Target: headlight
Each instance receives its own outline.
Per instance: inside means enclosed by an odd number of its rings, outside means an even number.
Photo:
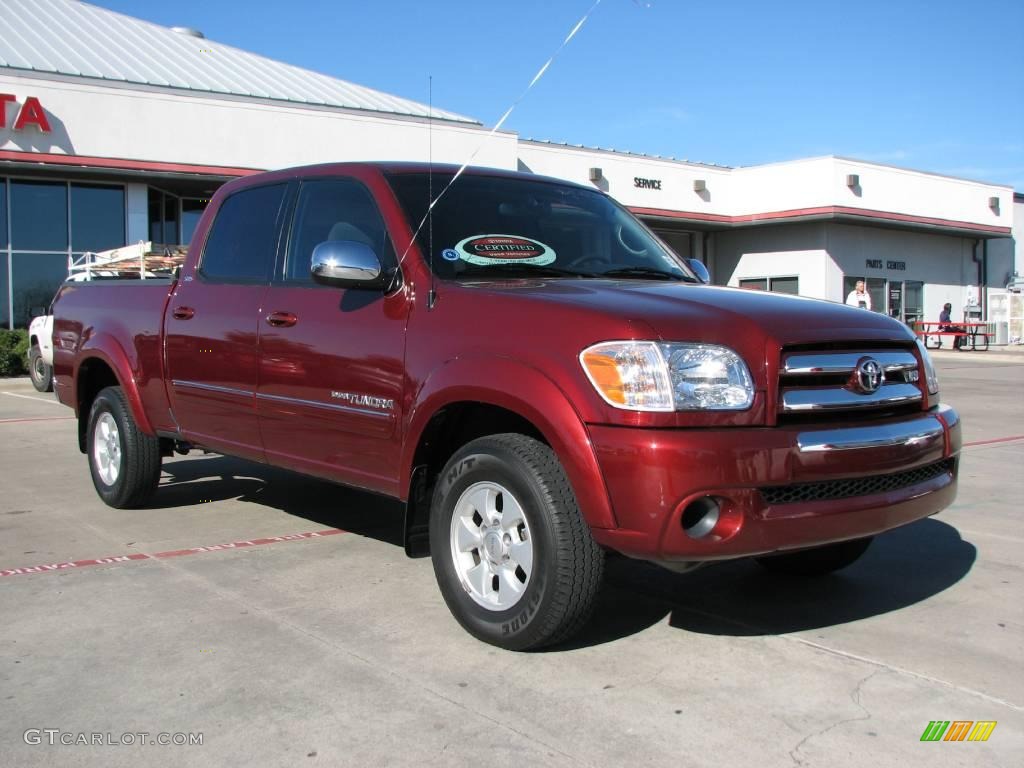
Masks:
[[[929,351],[919,337],[916,342],[923,362],[925,377],[929,394],[934,395],[939,393],[939,384],[936,370]]]
[[[726,347],[705,344],[640,341],[599,342],[580,353],[581,364],[589,379],[603,399],[616,408],[640,411],[708,410],[745,410],[752,405],[754,393],[753,383],[746,365],[736,353]]]

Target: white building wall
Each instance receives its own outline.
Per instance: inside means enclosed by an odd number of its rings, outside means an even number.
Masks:
[[[518,151],[521,170],[568,180],[601,189],[623,204],[629,206],[695,212],[719,215],[733,207],[730,201],[732,182],[730,169],[613,152],[526,141],[520,141]],[[633,180],[638,177],[661,180],[661,189],[638,188]],[[596,183],[589,180],[589,168],[601,168],[603,178]],[[703,180],[707,187],[702,193],[694,191],[695,180]]]
[[[799,275],[799,294],[840,302],[844,300],[843,276],[884,278],[891,281],[920,281],[924,283],[924,310],[926,319],[936,321],[944,303],[953,303],[955,316],[959,315],[967,297],[968,286],[977,286],[977,265],[973,258],[974,239],[874,227],[819,222],[742,229],[714,234],[715,256],[711,263],[714,282],[738,286],[741,279]],[[867,259],[881,260],[885,266],[881,269],[866,266]],[[887,268],[890,261],[904,263],[905,270]]]
[[[1013,188],[830,156],[735,169],[731,216],[744,216],[783,211],[795,211],[830,207],[855,208],[901,215],[1010,228],[1013,218]],[[846,184],[849,175],[858,176],[858,183],[852,187]],[[992,207],[989,200],[995,196],[999,203]]]
[[[828,223],[826,227],[826,248],[842,275],[857,277],[875,277],[895,281],[920,281],[924,283],[924,320],[936,322],[945,302],[952,303],[954,317],[959,316],[966,299],[969,286],[978,286],[977,264],[973,260],[973,239],[943,235],[870,227]],[[885,266],[890,261],[905,263],[905,270],[866,267],[867,259],[880,259]],[[841,292],[841,277],[834,288]]]
[[[47,113],[53,131],[46,135],[31,127],[23,131],[0,130],[0,148],[42,152],[192,164],[268,169],[323,162],[351,160],[427,160],[430,141],[434,162],[463,163],[479,148],[474,164],[510,169],[516,168],[516,135],[499,132],[481,145],[488,132],[480,126],[440,121],[407,118],[225,96],[175,93],[142,86],[114,86],[5,74],[0,75],[0,92],[13,93],[21,103],[27,95],[37,97]]]
[[[771,277],[799,276],[799,295],[837,300],[841,289],[842,280],[825,247],[824,223],[791,224],[718,232],[713,236],[714,250],[711,267],[714,282],[738,287],[740,279]]]
[[[721,217],[739,217],[757,220],[758,215],[834,208],[853,208],[907,216],[1010,228],[1013,218],[1013,192],[1011,188],[830,156],[733,169],[542,142],[521,141],[518,151],[521,169],[600,187],[626,206],[656,208]],[[637,188],[633,182],[636,177],[662,180],[661,190]],[[589,168],[602,168],[602,180],[596,183],[589,181]],[[706,182],[705,193],[695,192],[692,185],[697,179]],[[860,178],[856,187],[847,186],[848,174]],[[1000,202],[995,207],[988,204],[993,196]]]

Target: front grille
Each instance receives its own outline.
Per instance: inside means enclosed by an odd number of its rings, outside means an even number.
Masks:
[[[841,350],[831,346],[820,348],[790,347],[783,350],[780,362],[778,411],[779,423],[821,421],[858,416],[876,420],[882,412],[901,412],[919,409],[922,396],[917,358],[909,348],[884,347],[853,344]],[[873,383],[874,389],[865,388],[865,383],[856,372],[860,363],[872,359],[884,373]]]
[[[776,505],[840,499],[877,494],[913,486],[952,472],[954,459],[946,459],[941,461],[899,473],[866,477],[768,487],[759,489],[768,505]]]

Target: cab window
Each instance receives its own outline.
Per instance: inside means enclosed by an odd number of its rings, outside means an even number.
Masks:
[[[382,218],[371,194],[360,182],[352,179],[319,179],[302,182],[295,208],[295,214],[284,267],[284,281],[313,284],[310,272],[311,259],[314,247],[322,242],[334,240],[356,241],[369,246],[377,255],[385,269],[395,266],[395,255]]]
[[[245,189],[235,193],[223,201],[217,213],[204,247],[199,269],[200,276],[208,281],[252,283],[269,281],[277,245],[278,222],[287,187],[286,183]]]

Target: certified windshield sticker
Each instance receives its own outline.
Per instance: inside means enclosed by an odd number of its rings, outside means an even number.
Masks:
[[[520,265],[544,265],[551,264],[557,256],[552,249],[540,242],[519,236],[496,234],[471,236],[459,242],[455,247],[462,260],[475,265],[515,264]]]

